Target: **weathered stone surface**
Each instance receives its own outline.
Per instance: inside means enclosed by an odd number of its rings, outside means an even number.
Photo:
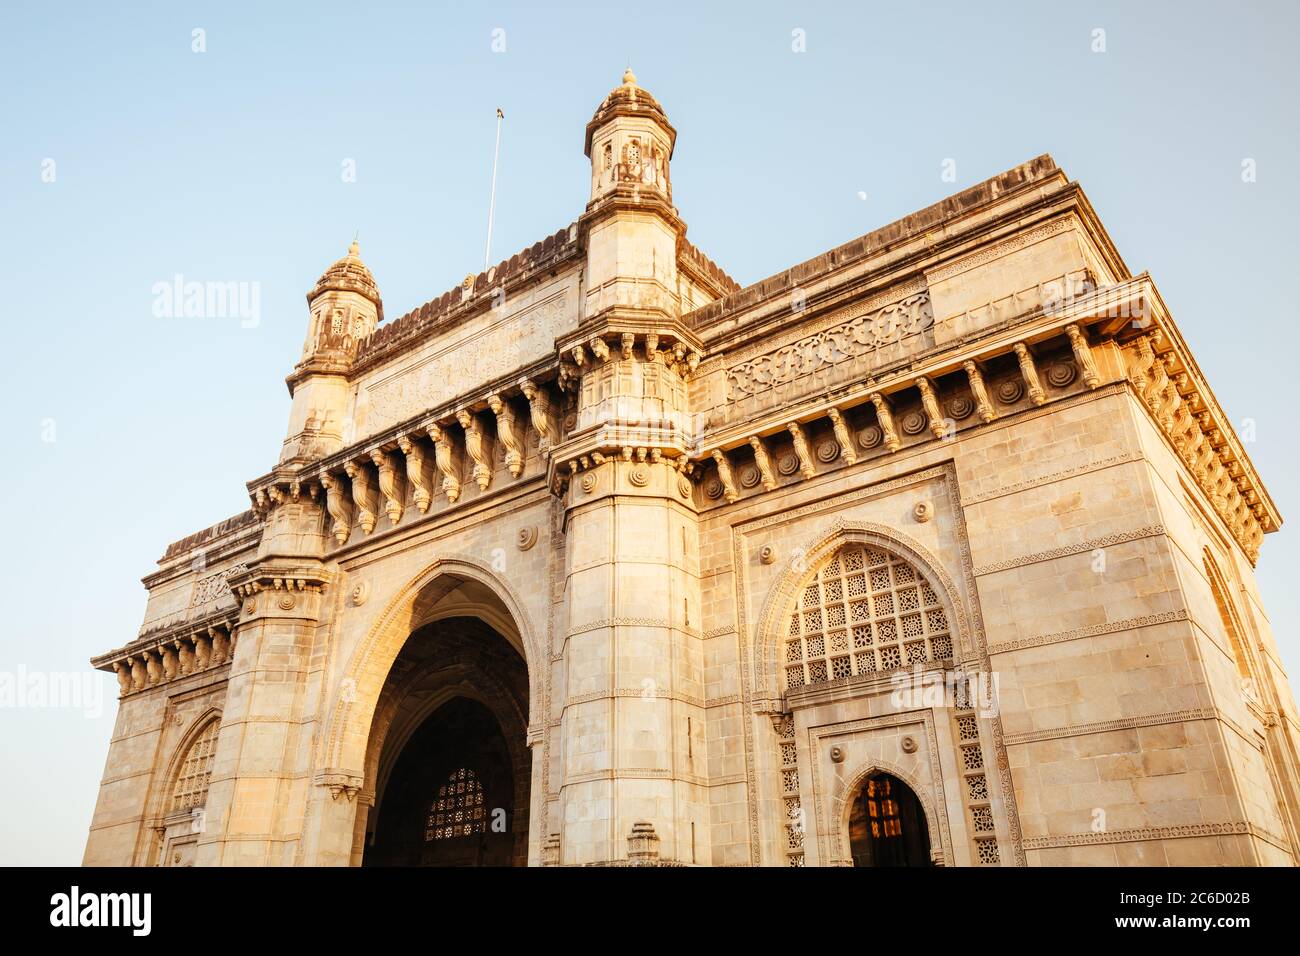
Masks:
[[[122,699],[84,859],[90,865],[341,865],[382,862],[566,865],[847,865],[884,851],[861,816],[874,794],[914,809],[901,825],[911,861],[949,865],[1292,865],[1300,826],[1297,713],[1252,575],[1263,537],[1282,521],[1148,276],[1130,275],[1078,187],[1046,155],[745,289],[688,242],[670,191],[675,129],[630,72],[586,127],[591,199],[574,224],[392,323],[356,245],[313,287],[285,443],[271,471],[248,484],[252,510],[171,545],[145,583],[150,597],[139,637],[93,661],[118,676]]]

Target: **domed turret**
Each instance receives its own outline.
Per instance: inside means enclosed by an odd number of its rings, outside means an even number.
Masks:
[[[354,240],[349,247],[347,255],[339,259],[325,271],[307,297],[309,305],[319,296],[326,292],[353,292],[361,295],[368,299],[375,305],[377,310],[383,310],[378,288],[371,273],[359,257],[359,243]]]
[[[349,362],[355,354],[358,343],[371,334],[383,316],[381,296],[372,274],[360,258],[358,241],[350,243],[347,254],[335,262],[325,271],[306,297],[312,317],[303,353],[304,362],[321,359],[329,363]]]
[[[301,359],[286,381],[293,399],[288,432],[280,460],[313,460],[341,447],[340,425],[346,415],[349,384],[347,376],[361,342],[373,333],[383,316],[381,295],[370,271],[361,260],[357,241],[352,242],[346,255],[331,264],[306,296],[311,316]]]
[[[623,76],[623,82],[606,96],[586,127],[584,150],[592,164],[592,183],[591,198],[593,202],[615,191],[623,184],[661,192],[670,203],[671,191],[669,164],[675,145],[676,131],[670,123],[663,108],[651,93],[637,85],[637,78],[629,66]]]

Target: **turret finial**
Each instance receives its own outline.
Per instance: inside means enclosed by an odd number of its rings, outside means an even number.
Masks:
[[[637,79],[630,66],[630,64],[625,71],[623,78],[623,86],[635,86],[637,83]]]

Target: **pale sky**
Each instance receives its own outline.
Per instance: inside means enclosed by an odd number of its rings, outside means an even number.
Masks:
[[[678,128],[673,194],[695,244],[747,285],[1047,151],[1081,183],[1133,272],[1149,269],[1227,414],[1255,424],[1248,451],[1284,516],[1299,520],[1300,489],[1291,405],[1300,341],[1290,287],[1300,261],[1295,4],[654,3],[650,4],[455,4],[313,3],[292,14],[266,4],[7,4],[0,49],[0,294],[8,337],[3,441],[10,454],[0,485],[9,537],[0,554],[8,610],[0,629],[0,675],[86,675],[89,657],[131,641],[141,624],[145,595],[141,582],[168,543],[246,509],[245,483],[276,462],[289,411],[284,379],[298,357],[306,327],[305,293],[357,232],[391,319],[439,294],[482,265],[496,106],[505,110],[492,261],[503,259],[576,219],[588,196],[583,126],[629,63]],[[0,703],[0,863],[79,863],[116,713],[114,679],[96,674],[100,706],[35,706],[31,699]],[[1288,526],[1265,540],[1257,576],[1288,671],[1300,676],[1300,590],[1289,580],[1300,556],[1300,532]],[[151,288],[174,278],[259,283],[260,320],[155,318]],[[947,159],[955,161],[956,183],[939,177]],[[1242,182],[1242,161],[1253,160],[1255,182]]]

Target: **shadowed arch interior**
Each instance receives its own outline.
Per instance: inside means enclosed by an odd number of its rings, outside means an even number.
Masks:
[[[913,790],[895,775],[882,771],[876,771],[867,776],[854,796],[849,814],[849,838],[854,867],[930,866],[931,862],[929,830],[921,802]]]
[[[526,665],[513,644],[479,618],[453,617],[435,621],[413,632],[390,670],[376,712],[367,755],[367,780],[374,780],[375,802],[365,823],[363,865],[410,866],[523,865],[527,862],[531,760],[526,744],[528,684]]]

